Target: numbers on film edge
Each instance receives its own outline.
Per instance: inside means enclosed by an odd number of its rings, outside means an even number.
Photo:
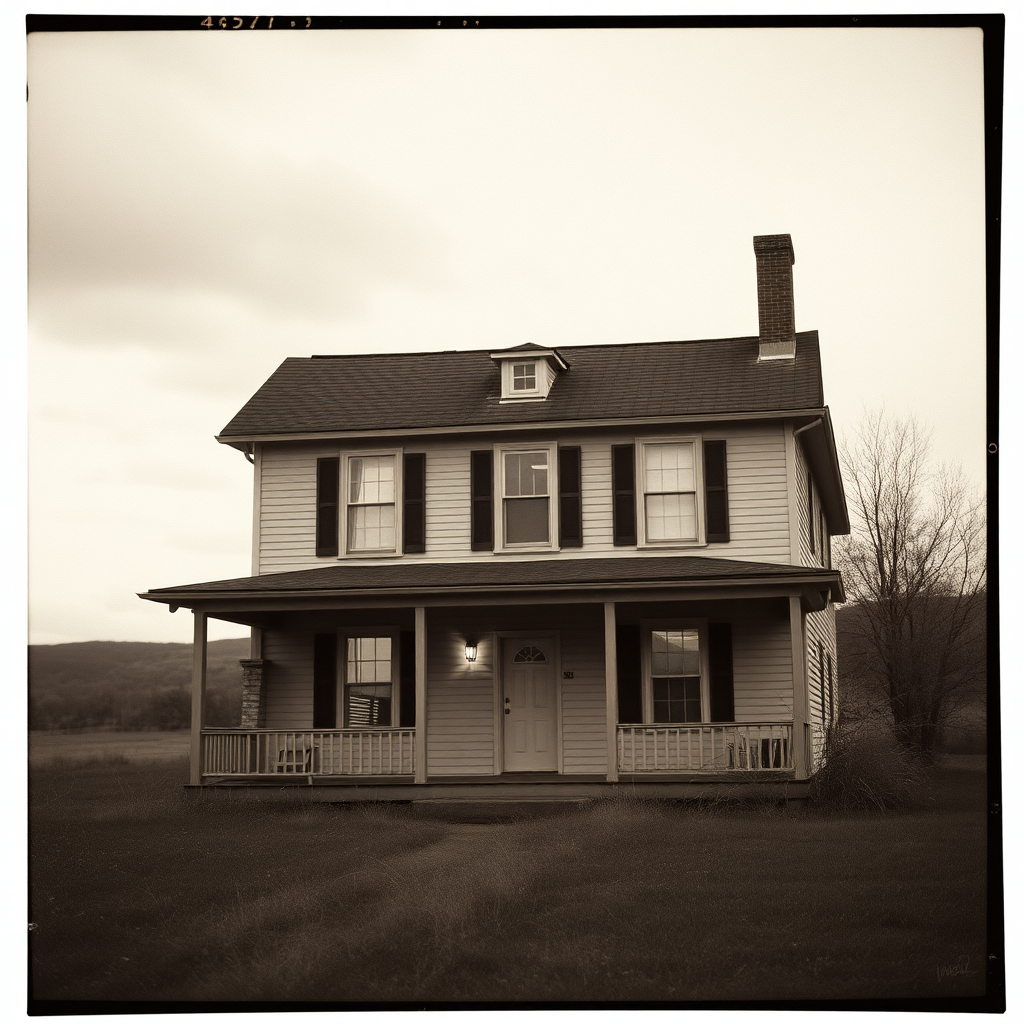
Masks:
[[[216,18],[209,16],[201,21],[200,26],[209,29],[215,28],[236,30],[244,27],[246,19],[238,16],[227,16]],[[301,17],[294,19],[288,19],[278,18],[279,27],[302,28],[310,28],[312,23],[311,17]],[[251,29],[261,28],[268,29],[274,29],[275,16],[266,17],[258,16],[253,18],[247,27]]]

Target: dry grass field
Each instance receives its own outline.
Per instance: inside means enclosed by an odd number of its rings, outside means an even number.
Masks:
[[[616,800],[533,818],[475,825],[427,818],[413,808],[184,800],[185,759],[138,761],[111,759],[37,761],[31,772],[32,993],[37,1000],[414,1002],[879,999],[977,997],[986,991],[984,773],[946,766],[934,775],[918,809],[896,813],[835,816],[801,806],[695,806]]]

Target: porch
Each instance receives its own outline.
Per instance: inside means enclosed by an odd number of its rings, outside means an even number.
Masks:
[[[496,579],[469,586],[451,566],[406,568],[388,567],[404,585],[381,590],[354,576],[363,568],[343,566],[205,585],[145,596],[194,611],[193,705],[190,786],[335,789],[335,799],[366,799],[366,792],[417,792],[420,800],[439,792],[544,791],[568,800],[576,788],[644,785],[667,796],[674,785],[806,780],[813,763],[805,663],[805,615],[826,606],[835,573],[711,559],[665,557],[635,562],[591,560],[561,581],[567,563],[517,562],[488,570]],[[207,620],[216,618],[252,627],[254,644],[244,666],[242,727],[210,729],[204,718]],[[610,578],[626,570],[658,577],[633,584]],[[453,577],[443,585],[431,575],[442,568]],[[544,583],[529,577],[550,572]]]

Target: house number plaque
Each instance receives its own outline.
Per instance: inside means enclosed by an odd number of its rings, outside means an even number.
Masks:
[[[574,678],[574,673],[571,671],[563,671],[562,676],[563,679],[570,679]]]

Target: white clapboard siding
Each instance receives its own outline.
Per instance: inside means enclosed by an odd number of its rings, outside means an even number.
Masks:
[[[793,713],[792,658],[789,619],[780,618],[740,621],[733,624],[733,664],[735,715],[738,722],[771,721],[790,721]]]
[[[265,673],[266,681],[265,690],[266,698],[265,727],[273,729],[310,729],[313,721],[313,634],[309,632],[284,632],[268,629],[263,632],[262,656],[266,664]]]
[[[703,552],[713,556],[784,563],[789,561],[789,516],[783,426],[766,423],[702,428],[705,437],[727,440],[730,523],[730,542],[704,548],[667,550]],[[284,572],[334,563],[334,559],[315,556],[316,458],[339,454],[339,446],[312,442],[305,444],[262,445],[259,523],[259,572]],[[470,551],[470,450],[490,447],[490,443],[467,437],[420,442],[407,449],[426,452],[426,552],[405,557],[411,560],[479,558],[490,561],[492,553]],[[643,433],[604,434],[600,438],[578,431],[537,439],[581,447],[581,502],[584,546],[551,554],[552,558],[574,558],[583,555],[630,557],[634,549],[612,545],[611,445],[631,442]],[[805,487],[805,467],[797,473],[799,488]],[[805,515],[806,498],[802,498],[801,515]],[[805,465],[797,444],[800,467]]]
[[[561,631],[561,665],[563,672],[572,672],[573,679],[560,679],[561,694],[563,771],[567,774],[605,774],[607,770],[606,706],[604,660],[604,638],[602,629],[573,629]]]
[[[470,444],[444,445],[436,444],[426,446],[426,487],[425,492],[426,558],[461,556],[470,552],[471,539],[470,528],[471,501],[470,480]]]
[[[493,646],[489,639],[473,637],[478,641],[477,662],[470,664],[465,661],[465,635],[432,624],[428,636],[427,745],[427,775],[492,775],[494,771],[494,695]]]
[[[316,457],[337,454],[337,450],[321,446],[283,447],[265,443],[262,447],[260,480],[261,496],[259,519],[259,573],[280,572],[308,568],[324,562],[315,558],[316,490]]]

